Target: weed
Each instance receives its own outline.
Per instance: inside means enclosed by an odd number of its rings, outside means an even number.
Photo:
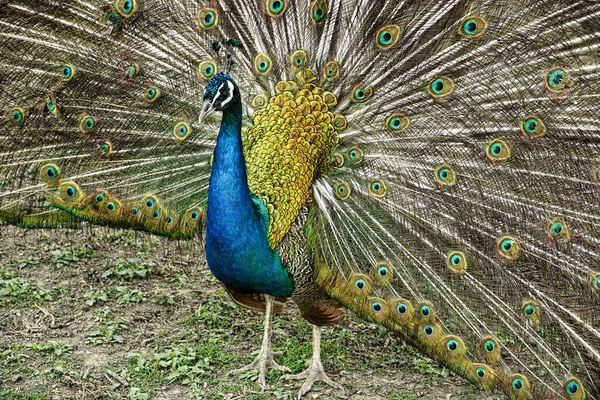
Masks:
[[[94,305],[98,302],[107,302],[108,300],[108,296],[106,292],[104,291],[89,291],[85,293],[84,292],[83,298],[85,299],[85,303],[89,306],[93,306]]]
[[[145,293],[139,290],[133,289],[133,290],[126,287],[116,287],[117,299],[117,304],[136,304],[147,300]]]
[[[152,264],[148,262],[136,258],[134,259],[118,259],[113,266],[102,275],[102,277],[112,277],[121,278],[127,280],[131,280],[135,278],[147,278],[152,272]]]
[[[23,303],[32,303],[53,300],[54,296],[52,291],[39,286],[30,284],[27,280],[16,275],[0,270],[0,306],[22,302]]]
[[[83,259],[90,258],[94,255],[94,251],[84,244],[79,245],[75,245],[59,249],[52,251],[52,259],[54,263],[58,266],[63,266],[78,262]]]
[[[174,298],[171,292],[159,292],[155,297],[156,304],[157,303],[163,305],[173,305],[174,303]]]

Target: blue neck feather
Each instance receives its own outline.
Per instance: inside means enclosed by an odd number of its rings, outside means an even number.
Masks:
[[[282,266],[278,252],[271,249],[267,238],[268,218],[265,207],[256,204],[248,187],[246,166],[241,138],[242,106],[238,98],[223,113],[223,118],[215,149],[210,181],[206,221],[206,254],[208,265],[215,276],[229,287],[238,291],[265,293],[280,297],[289,297],[293,290],[293,281],[286,269]]]

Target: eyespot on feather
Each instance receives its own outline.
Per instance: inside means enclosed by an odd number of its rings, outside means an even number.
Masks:
[[[447,164],[439,165],[435,170],[435,177],[438,184],[445,186],[453,186],[456,182],[456,178],[454,170],[451,166]]]
[[[529,138],[538,138],[544,136],[546,133],[546,127],[542,120],[535,116],[530,115],[525,117],[520,120],[520,127],[523,135]]]
[[[429,83],[427,89],[431,96],[437,99],[445,97],[453,93],[454,89],[454,81],[450,78],[446,76],[440,76]]]
[[[565,69],[559,66],[556,66],[551,68],[545,73],[544,78],[545,85],[548,91],[555,93],[561,92],[572,85],[572,80],[571,82],[570,76]]]
[[[441,330],[438,324],[434,323],[429,324],[418,324],[414,327],[416,335],[422,342],[430,346],[432,346],[436,344],[441,336]]]
[[[297,70],[302,69],[306,67],[307,57],[307,53],[303,50],[296,50],[290,57],[291,65]]]
[[[217,68],[216,64],[211,60],[205,60],[200,63],[198,67],[197,74],[200,80],[207,82],[216,74]]]
[[[522,314],[527,320],[531,321],[534,325],[538,325],[541,321],[542,316],[540,307],[535,301],[531,300],[526,300],[522,303],[521,310]]]
[[[138,8],[136,0],[116,0],[115,4],[115,8],[118,13],[125,18],[128,18],[132,16],[136,12]]]
[[[570,230],[566,222],[562,218],[558,217],[554,217],[549,220],[547,224],[547,232],[550,238],[557,240],[568,241],[570,240]]]
[[[390,306],[391,314],[392,319],[396,322],[403,325],[413,322],[414,314],[415,313],[414,308],[412,304],[409,300],[401,298],[393,299],[389,301]]]
[[[487,390],[491,390],[495,386],[497,375],[493,368],[489,366],[484,364],[475,363],[470,365],[468,369],[469,375],[473,377],[473,381],[482,389]]]
[[[362,84],[357,84],[352,90],[352,92],[351,101],[355,103],[361,103],[366,101],[373,95],[373,91],[372,87],[368,86],[366,87]]]
[[[566,399],[571,400],[584,400],[587,398],[587,394],[581,381],[574,377],[569,377],[564,381],[563,386],[563,393]]]
[[[334,118],[333,123],[334,129],[339,132],[340,132],[346,129],[348,125],[346,118],[342,115],[341,114],[337,114]]]
[[[380,285],[386,285],[390,283],[394,278],[394,273],[393,268],[389,262],[385,261],[382,261],[377,263],[374,267],[371,272],[371,277],[373,281]]]
[[[492,336],[487,335],[487,336],[482,337],[479,343],[478,350],[480,357],[490,364],[496,364],[500,361],[501,355],[501,348],[499,342]]]
[[[260,53],[255,56],[254,61],[254,69],[257,74],[264,76],[268,75],[272,68],[272,61],[267,55]]]
[[[39,169],[39,176],[42,181],[49,187],[54,188],[59,184],[61,176],[61,172],[59,167],[53,163],[43,164]]]
[[[483,18],[476,16],[468,16],[461,22],[458,29],[458,33],[465,37],[470,39],[475,38],[482,36],[485,31],[487,27],[487,22]]]
[[[420,324],[424,324],[433,323],[436,321],[436,315],[434,307],[432,303],[428,301],[421,301],[415,305],[415,321]]]
[[[95,130],[97,122],[97,118],[91,116],[86,114],[83,114],[78,117],[78,125],[79,129],[82,134],[87,134],[91,133]]]
[[[350,276],[348,283],[349,288],[352,294],[357,297],[366,297],[370,295],[372,291],[372,285],[370,279],[368,275],[355,273]]]
[[[486,148],[486,155],[490,160],[495,161],[503,161],[508,159],[511,155],[510,149],[507,144],[507,143],[500,139],[494,139],[489,142]]]
[[[265,7],[267,15],[268,15],[274,18],[280,18],[285,12],[287,8],[287,0],[265,0]]]
[[[325,22],[328,11],[327,0],[311,0],[311,8],[310,12],[311,20],[315,25],[320,25]]]
[[[466,348],[464,342],[460,337],[453,335],[442,336],[440,343],[440,346],[446,358],[453,360],[464,358],[466,352]]]
[[[387,187],[384,181],[377,179],[375,179],[370,182],[368,186],[369,195],[370,194],[376,197],[383,198],[387,193]]]
[[[376,41],[376,45],[378,49],[383,50],[389,50],[397,45],[402,34],[402,29],[397,25],[387,25],[382,28],[377,32]]]
[[[259,94],[253,97],[251,104],[252,106],[253,107],[257,109],[263,108],[268,104],[268,100],[269,100],[268,96],[264,94]]]
[[[351,193],[351,188],[349,184],[345,182],[341,182],[336,185],[334,189],[335,194],[340,200],[344,200],[348,199]]]
[[[497,244],[497,249],[499,254],[503,257],[510,260],[514,259],[518,256],[520,248],[518,243],[513,237],[509,236],[503,236],[498,239]]]
[[[383,299],[375,297],[370,297],[367,305],[369,309],[366,313],[376,321],[381,321],[387,318],[390,310],[389,304]]]
[[[25,121],[25,112],[22,108],[18,107],[14,107],[9,110],[8,114],[12,121],[15,125],[22,125]]]
[[[46,95],[45,99],[46,105],[47,110],[51,113],[55,115],[59,114],[58,113],[58,109],[56,97],[53,93],[51,93]]]
[[[334,61],[330,61],[326,63],[322,73],[323,74],[323,78],[327,80],[332,80],[336,79],[339,75],[340,71],[340,67],[338,63]]]
[[[395,132],[401,132],[405,130],[409,127],[410,123],[409,118],[399,113],[393,113],[387,118],[386,122],[386,126],[390,131]]]
[[[458,274],[464,274],[467,269],[467,261],[464,253],[460,251],[453,251],[448,254],[447,261],[447,265],[450,269],[452,271]]]
[[[161,93],[160,89],[154,86],[148,86],[144,91],[143,97],[145,101],[149,104],[153,103],[160,97]]]
[[[520,374],[512,374],[506,378],[505,386],[505,391],[511,399],[522,400],[529,399],[531,395],[530,391],[531,389],[530,383],[526,377]]]
[[[192,129],[188,123],[181,121],[183,122],[179,122],[174,126],[173,131],[173,133],[176,139],[181,142],[185,140],[192,133]]]
[[[59,198],[67,203],[76,203],[80,201],[85,195],[85,194],[74,181],[66,181],[60,183],[58,188]]]
[[[98,149],[97,151],[99,156],[103,158],[107,159],[111,156],[113,148],[112,145],[113,144],[109,141],[105,141]]]
[[[217,26],[218,22],[218,12],[213,8],[206,7],[199,10],[197,17],[196,24],[200,30],[206,30],[211,29]]]
[[[73,65],[69,64],[64,64],[61,70],[61,78],[63,82],[67,82],[71,80],[75,75],[76,73],[76,69]]]

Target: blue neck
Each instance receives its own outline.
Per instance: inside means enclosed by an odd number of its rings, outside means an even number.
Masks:
[[[268,221],[265,210],[257,207],[248,186],[247,173],[241,138],[242,106],[238,99],[227,109],[223,111],[223,118],[215,149],[210,181],[206,221],[206,252],[208,265],[215,276],[230,288],[245,292],[259,292],[284,297],[290,296],[293,290],[292,278],[282,266],[278,253],[270,248],[264,221]]]

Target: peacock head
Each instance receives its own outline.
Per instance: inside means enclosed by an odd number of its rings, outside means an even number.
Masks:
[[[240,92],[238,87],[229,74],[225,73],[218,73],[210,80],[205,88],[203,107],[199,117],[199,122],[209,114],[216,110],[223,111],[235,104],[241,102]]]

